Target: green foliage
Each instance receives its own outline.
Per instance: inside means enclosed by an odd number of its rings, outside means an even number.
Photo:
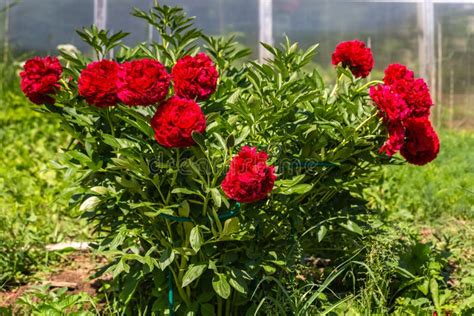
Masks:
[[[54,165],[68,174],[77,175],[77,186],[71,185],[69,191],[74,191],[73,202],[94,226],[98,237],[96,247],[98,252],[109,256],[112,261],[97,274],[110,273],[113,277],[112,292],[126,314],[171,313],[170,307],[179,315],[202,313],[236,315],[259,309],[258,304],[268,298],[275,284],[262,280],[276,280],[285,286],[292,283],[304,257],[321,254],[317,246],[335,245],[341,249],[328,255],[341,262],[359,252],[361,237],[371,229],[363,217],[366,212],[363,189],[372,182],[379,165],[391,162],[377,152],[384,138],[379,119],[367,96],[367,88],[374,83],[354,78],[347,69],[338,68],[336,85],[331,89],[326,86],[317,70],[308,66],[316,52],[317,45],[302,49],[288,40],[278,48],[263,44],[272,56],[266,63],[242,60],[249,52],[238,47],[234,40],[207,37],[194,28],[181,9],[158,5],[149,12],[135,10],[134,14],[154,26],[162,37],[161,42],[128,47],[119,42],[125,33],[110,34],[105,30],[86,29],[78,34],[103,57],[115,46],[114,57],[119,62],[146,57],[157,59],[170,69],[181,56],[197,53],[201,39],[209,55],[214,57],[220,76],[218,88],[211,99],[200,104],[207,119],[206,135],[193,134],[196,146],[183,149],[166,149],[156,144],[149,123],[156,107],[128,107],[121,105],[104,109],[88,105],[77,94],[77,80],[80,72],[91,60],[81,55],[61,54],[65,64],[65,75],[73,80],[65,81],[55,104],[36,108],[41,112],[56,117],[73,137],[72,143]],[[255,146],[269,154],[271,164],[277,167],[278,178],[272,195],[264,201],[242,205],[237,215],[229,218],[226,214],[240,207],[223,194],[219,186],[235,153],[244,145]],[[339,272],[335,272],[309,301],[315,302]],[[311,310],[312,303],[302,302],[301,315]],[[166,299],[174,294],[172,303]]]
[[[84,292],[81,292],[77,294],[69,294],[67,288],[50,289],[49,285],[44,286],[39,286],[31,289],[17,301],[16,312],[25,315],[42,315],[61,316],[65,315],[76,316],[88,316],[99,315],[99,310],[97,306],[97,301]]]

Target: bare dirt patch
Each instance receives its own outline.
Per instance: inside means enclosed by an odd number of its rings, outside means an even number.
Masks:
[[[4,292],[0,292],[0,307],[4,307],[15,306],[15,302],[26,292],[33,286],[50,284],[52,288],[66,287],[71,294],[85,292],[90,295],[94,296],[105,279],[90,279],[90,277],[96,270],[98,264],[104,263],[105,259],[94,256],[89,252],[77,252],[69,256],[67,264],[59,267],[51,273],[45,274],[37,274],[36,281],[18,287],[12,290]]]

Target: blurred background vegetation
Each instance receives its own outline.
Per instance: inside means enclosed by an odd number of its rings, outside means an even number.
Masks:
[[[368,253],[361,259],[367,276],[350,295],[336,304],[322,295],[317,300],[323,304],[332,304],[336,313],[361,314],[396,312],[415,315],[430,314],[436,304],[466,315],[474,313],[474,120],[474,4],[438,4],[434,5],[437,58],[435,66],[442,88],[435,97],[442,110],[436,124],[442,141],[439,158],[426,166],[394,165],[383,168],[379,181],[365,191],[373,213],[366,218],[373,228],[359,243]],[[23,60],[36,54],[56,54],[56,45],[69,43],[85,50],[74,30],[94,22],[94,4],[101,0],[20,0],[2,0],[8,9],[2,10],[0,83],[0,293],[38,278],[36,272],[53,270],[68,260],[62,253],[44,251],[47,244],[71,240],[87,240],[90,233],[78,216],[78,211],[67,207],[74,181],[71,176],[55,169],[51,162],[70,140],[57,121],[36,113],[20,92],[18,74]],[[376,59],[376,67],[373,77],[380,77],[384,68],[391,62],[402,62],[417,70],[419,65],[417,15],[417,3],[357,3],[337,1],[273,0],[273,35],[277,44],[285,33],[305,47],[315,42],[321,43],[314,65],[324,67],[326,79],[331,81],[335,74],[329,65],[331,52],[339,41],[357,38],[370,42]],[[258,2],[254,0],[170,0],[161,2],[183,6],[188,13],[198,17],[196,24],[210,34],[238,33],[242,43],[254,51],[253,59],[258,57]],[[133,35],[126,40],[131,43],[148,40],[155,35],[141,22],[128,15],[133,6],[144,8],[153,5],[151,0],[108,0],[106,27],[116,30],[132,30]],[[22,303],[27,314],[38,308],[31,296],[40,297],[45,306],[63,306],[68,294],[43,288],[24,297]],[[82,301],[78,308],[94,312],[97,307],[81,294],[68,299],[68,307]],[[410,287],[409,282],[416,278],[437,279],[437,288]],[[293,300],[295,307],[306,292],[296,289],[288,297],[276,292],[276,300]],[[329,288],[342,298],[340,283],[336,283]],[[5,310],[0,296],[0,314]]]
[[[374,77],[378,77],[389,63],[401,62],[416,70],[417,75],[424,76],[423,65],[433,70],[433,78],[426,78],[430,83],[438,108],[435,112],[437,124],[452,128],[472,128],[474,124],[474,38],[474,1],[456,0],[447,1],[419,0],[400,1],[302,0],[159,0],[160,3],[182,6],[189,15],[198,17],[195,24],[208,34],[215,35],[235,33],[240,34],[240,41],[254,52],[253,58],[258,58],[258,45],[261,32],[259,24],[259,2],[272,2],[270,13],[273,25],[263,25],[264,32],[271,28],[272,40],[278,44],[286,34],[294,41],[298,41],[303,48],[320,42],[320,52],[313,61],[328,70],[328,76],[332,75],[328,68],[332,51],[338,42],[355,38],[365,41],[372,47],[376,61]],[[8,48],[16,55],[26,53],[53,54],[59,44],[73,44],[82,50],[86,49],[74,32],[78,28],[95,23],[104,25],[115,32],[122,29],[132,30],[132,34],[125,42],[131,44],[139,41],[158,40],[157,35],[141,21],[129,15],[133,7],[147,8],[152,6],[155,0],[40,0],[1,0],[6,5],[14,5],[2,15],[8,18],[0,31],[3,47],[8,39]],[[423,22],[431,7],[433,20],[426,26]],[[434,55],[432,60],[422,52],[429,45],[429,52]]]

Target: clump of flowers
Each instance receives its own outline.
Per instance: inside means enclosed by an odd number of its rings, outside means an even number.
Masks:
[[[414,117],[409,119],[404,123],[406,138],[406,140],[400,151],[403,157],[409,162],[416,165],[423,165],[434,160],[439,152],[440,146],[438,136],[434,130],[431,123],[427,117]]]
[[[186,56],[177,61],[176,65],[172,69],[172,73],[175,95],[189,99],[206,100],[216,89],[218,77],[218,73],[212,60],[205,53],[200,53],[195,56]]]
[[[162,42],[128,47],[120,41],[127,33],[110,34],[95,27],[78,33],[96,52],[99,59],[115,48],[116,60],[92,61],[79,53],[71,55],[64,52],[66,80],[61,80],[61,66],[57,60],[37,58],[27,63],[22,78],[25,93],[32,101],[50,103],[40,110],[55,116],[73,133],[74,141],[60,160],[68,171],[81,173],[77,203],[97,229],[97,245],[101,253],[110,254],[111,262],[100,272],[113,274],[112,295],[129,314],[183,315],[188,314],[222,315],[223,310],[242,315],[265,298],[272,287],[257,281],[298,271],[304,255],[314,255],[314,242],[334,242],[322,238],[352,238],[357,217],[340,216],[340,211],[366,203],[350,197],[368,182],[376,168],[391,161],[375,154],[379,146],[375,140],[384,131],[373,114],[373,105],[362,91],[373,84],[354,79],[368,76],[374,65],[371,51],[360,40],[341,43],[333,54],[333,64],[350,68],[352,72],[342,71],[332,93],[314,81],[319,75],[317,69],[307,70],[316,46],[303,51],[289,41],[280,48],[266,47],[274,56],[263,65],[241,59],[247,54],[234,41],[203,36],[180,9],[157,5],[149,11],[136,10],[134,14],[156,27]],[[439,141],[427,117],[427,86],[403,65],[387,68],[384,84],[369,90],[390,136],[381,150],[392,156],[399,150],[408,162],[422,165],[433,159],[439,150]],[[200,41],[206,41],[206,52],[195,54]],[[219,97],[211,98],[219,83]],[[61,104],[53,105],[55,93]],[[285,170],[286,162],[293,168]]]
[[[39,57],[35,57],[27,61],[24,66],[24,70],[20,73],[21,81],[21,88],[24,93],[29,99],[32,102],[36,104],[54,104],[56,99],[52,96],[61,88],[59,82],[62,72],[62,68],[58,58],[48,56],[43,58]]]
[[[357,40],[342,42],[336,46],[334,53],[332,55],[332,64],[335,65],[342,64],[343,67],[348,67],[355,77],[360,77],[364,78],[368,76],[372,69],[374,65],[374,61],[372,53],[370,48],[366,47],[365,43],[361,41]]]
[[[385,143],[380,149],[380,152],[384,152],[390,157],[402,149],[401,153],[406,158],[408,162],[420,165],[426,164],[434,159],[439,151],[439,140],[429,120],[430,109],[433,104],[426,82],[423,79],[414,77],[414,72],[409,69],[405,66],[400,64],[391,64],[385,70],[384,84],[370,87],[370,96],[379,110],[385,125],[389,133],[389,137]],[[422,148],[418,153],[415,149],[416,145]],[[418,118],[421,120],[414,120]]]
[[[134,106],[141,105],[146,106],[158,103],[164,100],[168,94],[170,82],[170,76],[163,65],[158,61],[150,59],[141,59],[123,63],[118,70],[117,79],[117,84],[118,96],[121,102],[127,105]]]
[[[151,121],[151,125],[154,130],[156,141],[161,145],[168,148],[177,147],[186,147],[194,145],[195,143],[192,137],[192,132],[204,133],[206,128],[206,119],[201,109],[197,103],[192,100],[181,98],[176,96],[171,98],[165,103],[159,106]]]
[[[119,102],[117,86],[117,74],[119,69],[119,65],[117,62],[108,60],[103,60],[90,63],[81,73],[78,82],[78,87],[79,95],[85,98],[87,103],[98,107],[103,107],[114,106]]]
[[[232,159],[229,170],[226,175],[222,183],[222,189],[228,197],[239,202],[254,202],[266,198],[273,188],[276,177],[273,166],[268,166],[267,163],[268,156],[266,152],[262,151],[258,152],[256,147],[252,147],[244,146],[236,157]]]

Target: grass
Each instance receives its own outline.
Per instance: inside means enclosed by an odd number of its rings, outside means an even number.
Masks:
[[[377,236],[371,244],[374,258],[369,256],[369,265],[371,269],[377,270],[391,261],[399,266],[408,255],[413,259],[401,267],[409,270],[425,259],[425,266],[421,265],[416,275],[436,279],[438,284],[436,299],[428,285],[428,293],[423,295],[422,291],[399,297],[395,303],[393,312],[417,315],[425,314],[437,304],[444,311],[453,311],[457,314],[468,315],[474,311],[474,237],[474,167],[471,163],[474,159],[474,133],[469,131],[458,131],[442,130],[440,134],[441,150],[436,160],[422,167],[408,165],[398,166],[394,165],[385,167],[383,180],[369,190],[373,207],[381,210],[385,233]],[[383,271],[379,273],[378,284],[386,284],[394,275]],[[418,290],[426,290],[418,282]],[[376,262],[380,258],[386,258],[381,262]]]
[[[4,75],[0,92],[0,179],[0,290],[11,285],[24,282],[37,270],[46,268],[53,262],[57,261],[59,257],[45,251],[44,245],[74,238],[83,238],[87,233],[83,225],[78,225],[77,214],[67,209],[67,201],[63,194],[69,186],[71,180],[65,178],[63,174],[51,168],[49,161],[54,159],[59,148],[67,143],[67,135],[61,132],[58,123],[33,111],[33,106],[24,98],[19,90],[16,72],[0,65],[0,72]]]
[[[441,148],[439,156],[431,163],[421,167],[411,165],[397,166],[389,166],[385,168],[385,181],[379,191],[380,200],[390,217],[403,217],[407,220],[414,220],[420,222],[438,222],[450,217],[454,217],[459,219],[474,220],[474,163],[474,133],[469,131],[449,131],[445,130],[440,132]]]

